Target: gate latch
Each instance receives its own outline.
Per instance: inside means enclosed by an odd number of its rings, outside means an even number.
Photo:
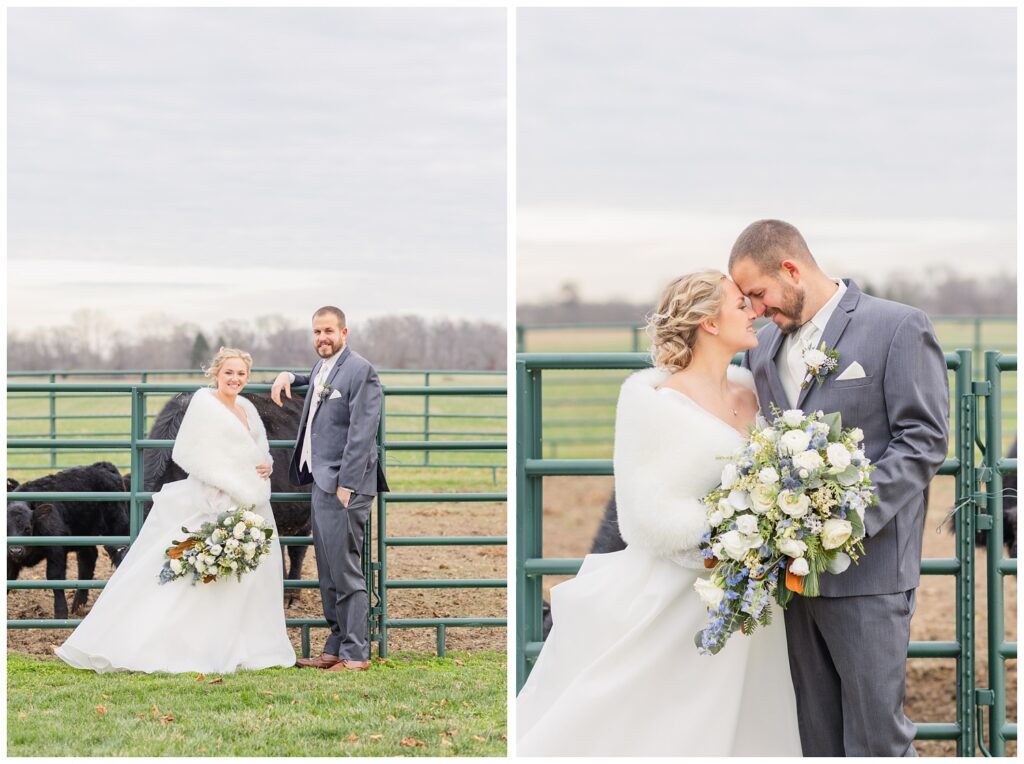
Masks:
[[[978,512],[975,517],[975,529],[979,531],[992,530],[993,526],[993,519],[990,514]]]
[[[985,689],[979,688],[975,690],[975,701],[976,705],[987,706],[993,706],[995,698],[994,691],[990,689]]]

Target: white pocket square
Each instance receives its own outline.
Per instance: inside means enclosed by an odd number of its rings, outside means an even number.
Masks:
[[[864,378],[866,375],[864,369],[859,363],[855,361],[848,366],[835,380],[838,381],[850,380]]]
[[[331,400],[342,397],[341,393],[337,390],[333,390],[329,397],[329,400]],[[861,373],[861,376],[863,376],[863,373]]]

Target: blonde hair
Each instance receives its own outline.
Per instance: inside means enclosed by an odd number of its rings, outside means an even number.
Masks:
[[[681,276],[670,283],[663,292],[655,311],[648,316],[645,330],[651,340],[651,353],[654,365],[678,371],[684,369],[691,363],[700,322],[719,315],[725,296],[723,285],[726,275],[716,270],[710,269]]]
[[[253,361],[250,354],[239,349],[233,348],[228,348],[221,346],[209,365],[204,370],[205,375],[211,378],[211,387],[216,389],[217,385],[214,378],[219,372],[227,360],[235,358],[241,359],[246,365],[247,372],[251,371]]]

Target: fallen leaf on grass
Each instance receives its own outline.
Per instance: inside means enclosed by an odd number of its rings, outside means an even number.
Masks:
[[[18,713],[18,718],[22,719],[27,718],[28,714],[27,712],[23,711]]]
[[[333,701],[340,701],[340,695],[338,694],[334,694],[332,697]]]
[[[161,716],[159,720],[160,720],[161,724],[168,724],[174,722],[175,719],[173,714],[168,714]]]
[[[222,678],[217,678],[208,682],[208,684],[215,685],[220,685],[224,684],[224,679]]]
[[[106,700],[111,698],[110,697],[110,696],[106,694],[101,694],[102,699]]]
[[[196,681],[205,681],[205,674],[201,673],[199,673],[195,678]]]
[[[160,711],[158,707],[154,704],[151,708],[151,712],[155,715],[159,715]]]
[[[360,738],[355,733],[351,733],[346,739],[347,741],[354,742],[358,740]]]
[[[459,666],[464,666],[464,661],[463,661],[459,659],[454,659],[453,661],[454,665]]]
[[[299,703],[298,699],[292,699],[291,702],[292,705],[295,705]]]
[[[447,738],[442,736],[440,743],[443,746],[451,746],[452,742]]]
[[[479,742],[485,742],[486,738],[477,735],[473,735],[473,739]]]
[[[378,657],[377,659],[376,659],[379,664],[386,664],[388,663],[388,659],[386,659]]]
[[[387,720],[390,721],[395,721],[396,719],[397,718],[393,715],[388,715]]]
[[[504,734],[500,736],[501,740],[507,742],[507,735]]]
[[[201,745],[199,748],[199,752],[202,753],[206,753],[207,751],[206,747]]]
[[[447,705],[447,700],[443,698],[442,698],[439,703],[440,706],[443,706]]]
[[[378,740],[382,739],[383,735],[381,734],[373,734],[375,735],[371,735],[368,737],[372,740]]]
[[[410,737],[401,739],[400,746],[405,747],[423,747],[426,745],[423,741]]]
[[[107,715],[107,709],[105,705],[99,705],[95,707],[96,713],[100,715]]]
[[[271,691],[265,690],[260,692],[266,696],[273,696],[274,693]]]
[[[362,696],[365,699],[369,699],[370,696],[369,693],[363,693]]]
[[[137,718],[144,718],[148,715],[144,712],[139,712],[136,714]]]

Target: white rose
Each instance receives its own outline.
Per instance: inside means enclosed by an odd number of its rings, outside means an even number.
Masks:
[[[729,502],[727,498],[723,498],[719,500],[718,508],[722,515],[723,519],[731,518],[736,510],[733,507]]]
[[[213,540],[214,538],[214,543],[217,543],[227,538],[227,533],[223,529],[217,528],[212,535]]]
[[[801,517],[807,513],[810,505],[810,501],[806,494],[798,494],[788,490],[783,490],[778,495],[777,500],[779,505],[783,512],[792,517]]]
[[[823,365],[827,358],[827,357],[823,351],[816,349],[808,349],[803,352],[803,358],[805,365],[816,371]]]
[[[255,552],[257,545],[253,542],[247,542],[240,545],[243,552],[247,554],[251,554]]]
[[[735,510],[744,510],[749,508],[749,494],[744,491],[733,489],[728,496],[728,502]]]
[[[200,561],[196,561],[194,566],[197,573],[202,574],[206,571],[206,566]]]
[[[795,559],[790,563],[789,570],[793,575],[800,576],[806,576],[809,572],[809,565],[806,559],[801,557]]]
[[[183,565],[179,559],[170,559],[170,568],[174,573],[179,574],[183,571]]]
[[[829,573],[835,574],[839,574],[845,571],[851,563],[851,558],[846,554],[842,552],[838,552],[832,561],[827,564],[827,569]]]
[[[722,471],[721,478],[721,484],[723,488],[728,489],[732,487],[738,478],[738,472],[736,466],[731,463],[725,465]]]
[[[235,551],[239,547],[240,541],[232,537],[226,541],[225,545],[225,549],[229,551]]]
[[[779,439],[778,450],[781,455],[792,455],[806,450],[810,442],[810,435],[801,430],[790,430],[783,434]]]
[[[780,434],[779,430],[773,427],[768,427],[763,430],[763,434],[766,440],[770,443],[774,444],[779,440]]]
[[[776,490],[775,486],[761,483],[757,485],[750,494],[749,498],[752,511],[757,514],[764,514],[770,510],[775,504]]]
[[[227,526],[231,525],[231,516],[227,517],[223,520],[223,526]]]
[[[757,518],[753,515],[745,514],[737,517],[736,520],[737,530],[742,533],[747,535],[756,533],[758,529],[758,525]]]
[[[720,541],[716,541],[718,542],[713,543],[711,548],[714,556],[718,559],[723,559],[723,547]]]
[[[779,481],[780,477],[778,472],[772,467],[764,467],[759,471],[757,476],[758,482],[767,485],[774,485]]]
[[[250,524],[254,523],[258,516],[253,512],[249,510],[245,510],[242,514],[242,518],[244,522]]]
[[[784,554],[792,558],[802,557],[806,550],[807,546],[805,542],[795,539],[784,538],[777,541],[777,548]]]
[[[236,561],[232,560],[230,563],[230,567],[232,571],[237,570],[238,565]]]
[[[742,560],[749,548],[746,537],[737,531],[728,531],[720,537],[720,541],[724,550],[728,556],[735,560]]]
[[[845,446],[840,443],[833,443],[828,445],[826,451],[829,462],[836,470],[841,471],[851,464],[851,457],[850,453]]]
[[[216,545],[211,546],[209,550],[211,555],[216,556],[220,555],[223,550],[222,546],[218,544],[214,544]]]
[[[859,428],[853,428],[849,434],[850,439],[855,443],[858,443],[862,441],[864,436],[863,431]]]
[[[804,414],[802,410],[798,409],[790,409],[783,412],[782,416],[784,423],[790,427],[798,427],[804,419]]]
[[[846,520],[835,518],[827,519],[823,524],[821,534],[822,545],[824,549],[834,549],[839,547],[847,541],[852,533],[852,524]]]
[[[824,461],[818,452],[814,450],[807,450],[794,454],[793,459],[794,465],[801,470],[805,470],[812,472],[821,468],[824,466]]]
[[[709,523],[713,527],[717,527],[723,520],[722,514],[719,510],[715,510],[708,514],[707,518]]]
[[[698,578],[694,584],[694,588],[697,593],[704,604],[709,610],[713,610],[717,608],[724,596],[724,591],[711,581],[706,579]]]
[[[764,543],[764,538],[757,534],[747,536],[748,549],[755,550],[760,548]]]
[[[233,529],[232,534],[236,539],[241,539],[244,537],[246,530],[246,524],[240,522],[235,525]]]

